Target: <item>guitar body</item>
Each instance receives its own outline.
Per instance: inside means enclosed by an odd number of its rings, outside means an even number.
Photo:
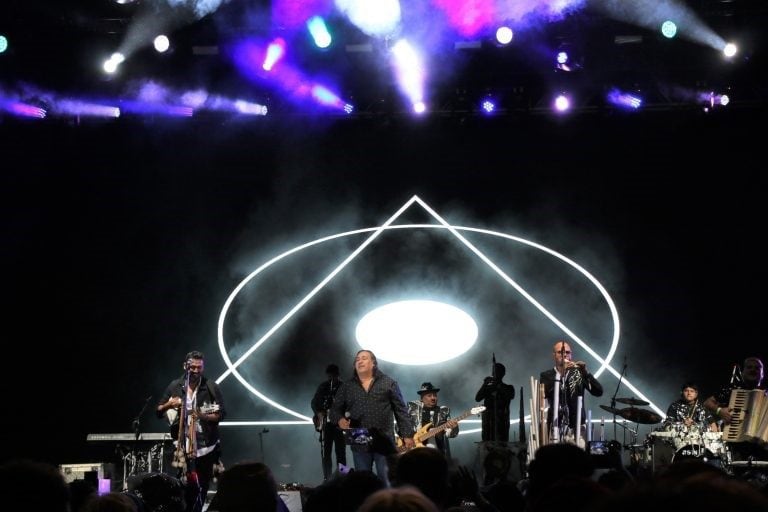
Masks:
[[[413,436],[414,442],[414,448],[420,447],[424,447],[428,439],[433,436],[428,434],[432,423],[430,422],[421,427]],[[399,452],[403,452],[407,450],[406,449],[403,440],[398,436],[396,436],[396,447]]]
[[[326,419],[326,411],[317,411],[313,416],[313,421],[314,427],[317,432],[322,432],[323,425]]]

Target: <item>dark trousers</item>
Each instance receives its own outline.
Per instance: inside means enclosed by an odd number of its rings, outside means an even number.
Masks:
[[[188,474],[186,480],[186,489],[185,496],[187,505],[186,512],[201,512],[206,499],[208,490],[213,476],[213,471],[214,465],[219,461],[219,450],[217,449],[212,452],[201,457],[195,458],[193,462],[195,477]]]
[[[322,463],[324,479],[327,480],[331,477],[334,471],[332,467],[332,452],[335,449],[336,464],[347,464],[346,457],[346,446],[342,430],[337,426],[331,423],[327,422],[323,424],[322,437]]]

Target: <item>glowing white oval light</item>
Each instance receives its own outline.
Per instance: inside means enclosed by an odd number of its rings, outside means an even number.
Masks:
[[[379,359],[395,363],[409,365],[422,365],[439,363],[452,359],[464,353],[476,342],[478,335],[478,327],[470,315],[455,306],[435,301],[421,300],[409,300],[391,303],[368,312],[359,322],[356,328],[356,338],[361,347],[373,351]]]

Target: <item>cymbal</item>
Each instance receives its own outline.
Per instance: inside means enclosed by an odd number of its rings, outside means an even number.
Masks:
[[[616,398],[615,401],[621,403],[633,406],[645,406],[649,405],[649,402],[634,398],[633,396],[629,398]]]
[[[631,408],[622,409],[618,414],[625,419],[640,424],[655,424],[661,422],[662,418],[654,412],[642,409]]]
[[[614,408],[609,406],[601,405],[600,406],[601,408],[613,414],[617,415],[621,415],[622,411],[622,409]]]

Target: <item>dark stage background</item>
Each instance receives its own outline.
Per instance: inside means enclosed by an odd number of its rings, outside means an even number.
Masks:
[[[217,323],[224,301],[243,277],[276,254],[321,236],[381,224],[415,193],[453,224],[481,227],[532,239],[574,259],[600,280],[617,303],[622,336],[613,366],[628,362],[627,378],[663,409],[678,396],[679,385],[692,378],[707,392],[729,381],[732,365],[748,355],[764,356],[762,291],[766,283],[763,253],[765,191],[763,109],[747,108],[704,113],[698,110],[577,115],[556,121],[546,116],[354,119],[299,117],[294,122],[267,118],[244,122],[189,119],[68,123],[0,121],[3,292],[3,318],[6,443],[1,458],[25,456],[57,463],[120,462],[111,443],[86,443],[87,433],[127,432],[148,396],[154,397],[140,421],[143,431],[160,432],[166,427],[151,411],[166,383],[179,374],[184,353],[197,348],[208,354],[206,374],[215,379],[227,369],[217,349]],[[457,413],[474,406],[474,393],[490,370],[492,354],[509,369],[505,380],[523,389],[528,413],[529,379],[550,366],[550,346],[564,335],[477,268],[467,271],[467,251],[421,233],[384,241],[289,323],[276,342],[253,355],[241,370],[288,407],[310,416],[309,401],[327,363],[336,361],[348,375],[356,347],[353,325],[368,304],[402,294],[427,295],[469,307],[480,323],[480,339],[459,366],[408,367],[382,362],[382,369],[401,381],[407,400],[417,399],[418,384],[427,379],[443,389],[439,398]],[[228,327],[233,359],[289,306],[351,247],[342,242],[282,266],[251,291]],[[317,483],[321,477],[319,446],[312,426],[223,426],[224,463],[264,458],[282,482]],[[496,239],[485,247],[604,355],[610,333],[604,309],[575,297],[569,280]],[[222,383],[232,420],[295,420],[247,393],[231,376]],[[607,373],[601,377],[607,395],[587,400],[596,417],[617,388],[617,379]],[[458,437],[454,454],[471,464],[478,433]],[[575,356],[598,368],[577,345]]]

